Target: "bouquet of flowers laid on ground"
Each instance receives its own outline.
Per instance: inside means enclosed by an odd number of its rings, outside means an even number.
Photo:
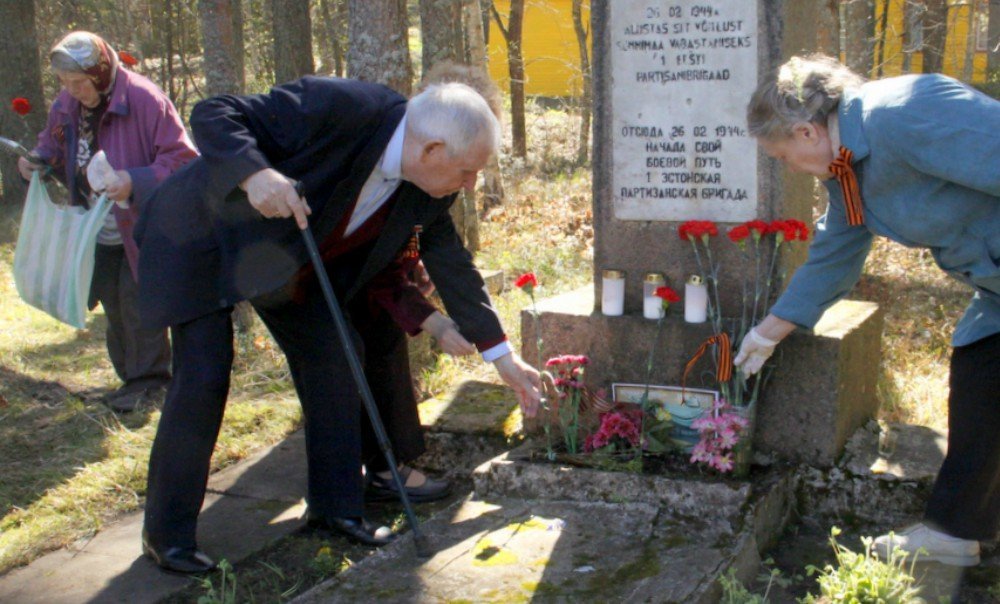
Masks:
[[[734,450],[749,426],[748,418],[733,412],[729,404],[720,399],[712,408],[712,413],[695,420],[691,427],[699,432],[700,439],[692,451],[691,459],[692,463],[703,463],[721,472],[728,472],[734,469]]]
[[[809,229],[803,222],[792,219],[771,221],[753,220],[732,227],[727,233],[727,238],[738,247],[744,264],[741,287],[742,308],[736,316],[725,317],[721,309],[718,278],[720,264],[712,252],[712,240],[720,234],[717,225],[710,221],[687,221],[679,227],[679,237],[691,243],[700,275],[708,288],[708,315],[713,334],[701,347],[685,369],[684,380],[702,354],[710,349],[715,367],[715,379],[722,397],[722,405],[712,411],[715,419],[721,416],[721,409],[744,417],[747,425],[736,434],[737,442],[727,449],[735,454],[735,469],[739,474],[749,468],[740,466],[749,462],[749,441],[752,437],[752,419],[762,386],[769,373],[762,372],[748,380],[739,370],[732,371],[732,345],[741,341],[748,331],[765,317],[775,285],[777,261],[783,245],[809,240]],[[706,431],[691,460],[695,463],[708,463],[724,473],[734,468],[725,463],[718,463],[718,456],[706,456],[706,452],[715,450],[707,439],[716,438]],[[730,442],[728,432],[725,442]]]
[[[641,412],[618,409],[601,414],[598,429],[586,438],[584,444],[584,451],[592,453],[596,452],[607,453],[625,453],[639,449],[641,438]]]
[[[553,401],[548,399],[549,413],[557,418],[562,433],[566,451],[571,454],[579,453],[579,436],[581,425],[581,414],[586,391],[583,381],[584,369],[589,361],[588,357],[581,355],[565,355],[551,358],[545,362],[546,369],[542,378],[551,383],[554,391]]]
[[[540,369],[543,388],[540,417],[546,441],[546,458],[554,461],[557,457],[558,438],[553,432],[553,428],[558,427],[562,437],[561,451],[574,456],[581,453],[602,455],[641,451],[640,444],[649,440],[648,434],[643,438],[643,413],[624,410],[606,402],[604,390],[591,391],[585,385],[584,378],[589,359],[586,355],[562,355],[549,358]],[[533,273],[524,273],[515,279],[514,285],[529,296],[531,303],[528,311],[534,318],[536,346],[539,360],[544,358],[539,316],[535,294],[539,282]],[[680,299],[670,288],[663,288],[656,294],[664,299],[664,314],[670,302]],[[653,360],[652,352],[648,363],[651,371]],[[597,429],[584,438],[583,435],[594,429],[596,423]],[[575,462],[588,463],[576,457]]]
[[[549,359],[540,370],[543,386],[540,419],[546,439],[546,457],[550,460],[557,458],[552,430],[554,424],[560,427],[566,452],[572,454],[580,453],[579,438],[581,426],[581,413],[589,396],[583,382],[584,370],[589,361],[585,355],[565,355]],[[526,293],[531,299],[530,312],[534,318],[536,346],[538,359],[544,358],[539,316],[535,294],[535,290],[538,286],[538,280],[534,273],[529,272],[521,275],[515,279],[514,285]]]

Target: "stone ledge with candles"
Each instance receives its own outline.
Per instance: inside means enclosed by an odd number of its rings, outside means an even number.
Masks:
[[[770,382],[759,402],[753,448],[787,460],[825,467],[834,464],[850,435],[876,413],[878,405],[876,387],[881,355],[882,310],[874,303],[843,300],[829,309],[811,334],[794,333],[784,341]],[[619,316],[605,316],[595,301],[595,288],[591,284],[571,292],[537,301],[539,327],[546,356],[585,354],[590,358],[585,381],[591,389],[606,388],[613,383],[645,383],[646,365],[649,345],[654,339],[658,323],[637,312],[626,312]],[[648,379],[652,384],[680,385],[684,366],[695,354],[700,344],[714,333],[709,323],[685,323],[683,304],[677,304],[665,316],[657,360]],[[522,354],[527,362],[538,363],[535,337],[522,338]],[[529,312],[522,311],[521,334],[536,334],[535,317]],[[693,374],[687,386],[698,388],[712,383]],[[534,433],[541,429],[538,423],[527,422],[526,429]]]

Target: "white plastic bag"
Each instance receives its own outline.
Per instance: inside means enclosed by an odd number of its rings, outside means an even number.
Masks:
[[[98,193],[103,193],[110,187],[118,184],[120,179],[113,167],[109,163],[103,150],[100,150],[92,157],[87,166],[86,171],[88,182],[92,190]],[[116,201],[115,203],[125,210],[130,206],[127,201]]]
[[[94,269],[96,239],[111,208],[111,201],[103,194],[90,210],[76,206],[59,206],[52,202],[36,171],[32,176],[21,220],[14,261],[14,278],[19,295],[27,303],[76,328],[84,328],[88,297]]]

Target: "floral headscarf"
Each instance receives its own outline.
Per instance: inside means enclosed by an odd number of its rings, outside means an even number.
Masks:
[[[83,73],[90,78],[98,92],[104,97],[110,93],[114,85],[119,63],[117,54],[106,41],[96,34],[78,30],[67,35],[54,45],[50,53],[50,64],[55,70]]]

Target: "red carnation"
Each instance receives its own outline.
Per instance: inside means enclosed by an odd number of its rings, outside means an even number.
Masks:
[[[520,275],[514,282],[515,287],[522,289],[530,294],[538,284],[536,276],[531,272]]]
[[[770,232],[768,223],[758,219],[757,219],[746,222],[745,224],[748,228],[753,231],[754,240],[759,240],[760,237]]]
[[[125,51],[119,51],[118,56],[121,62],[125,65],[129,67],[134,66],[138,64],[138,60],[132,55]]]
[[[707,244],[707,237],[718,235],[718,229],[715,223],[711,221],[704,221],[692,220],[684,223],[679,227],[678,234],[682,240],[691,240],[700,239]]]
[[[789,228],[789,232],[794,232],[794,237],[788,239],[791,240],[807,241],[810,233],[809,229],[804,222],[793,219],[788,219],[785,221]]]
[[[734,227],[729,230],[727,234],[730,240],[736,243],[741,243],[750,236],[750,230],[749,225],[743,224]]]
[[[654,294],[657,297],[661,298],[665,307],[671,303],[675,303],[680,301],[680,296],[672,288],[665,286],[660,286],[655,289]]]
[[[775,220],[770,223],[769,230],[774,233],[779,237],[778,242],[787,241],[795,241],[798,232],[795,226],[786,220]]]
[[[11,107],[14,112],[21,116],[27,115],[32,109],[31,103],[25,97],[17,97],[12,100]]]

